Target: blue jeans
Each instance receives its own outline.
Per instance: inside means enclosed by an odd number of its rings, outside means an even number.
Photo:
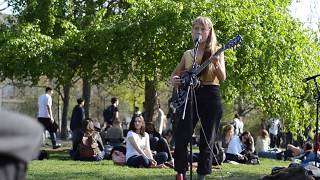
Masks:
[[[258,152],[258,157],[266,158],[273,159],[277,159],[277,152],[273,151],[260,151],[262,152]]]
[[[105,155],[105,151],[99,151],[101,152],[97,154],[95,158],[96,161],[99,161],[104,159]]]
[[[127,165],[130,167],[149,167],[151,163],[149,159],[141,155],[133,155],[135,156],[131,156],[127,161]],[[162,164],[167,161],[168,157],[168,154],[164,152],[160,152],[153,156],[153,157],[157,163],[158,164]]]

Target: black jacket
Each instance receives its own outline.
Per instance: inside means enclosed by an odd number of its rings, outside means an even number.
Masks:
[[[85,118],[84,110],[82,106],[81,108],[80,105],[76,105],[73,110],[72,113],[70,127],[71,130],[77,129],[81,129],[82,127],[82,123]]]

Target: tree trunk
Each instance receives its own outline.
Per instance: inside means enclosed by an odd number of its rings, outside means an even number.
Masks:
[[[69,103],[70,95],[70,89],[71,85],[68,83],[63,86],[63,91],[64,95],[63,102],[62,119],[61,124],[61,139],[66,140],[68,136],[67,120],[69,119],[67,118],[68,112]]]
[[[153,118],[157,103],[156,81],[154,80],[150,80],[146,78],[145,81],[145,106],[144,104],[145,112],[145,120],[146,124],[152,122],[153,122]]]
[[[91,89],[91,85],[89,81],[87,79],[83,78],[83,98],[85,101],[84,107],[85,111],[85,116],[86,118],[90,117],[90,105]]]
[[[244,107],[244,97],[243,92],[240,92],[239,96],[237,98],[237,112],[240,116],[244,116],[244,114],[243,114],[245,110]]]
[[[255,108],[254,104],[250,104],[246,99],[245,94],[244,92],[240,92],[239,96],[235,99],[235,107],[236,107],[235,109],[236,111],[239,115],[244,117],[245,116],[255,109]]]

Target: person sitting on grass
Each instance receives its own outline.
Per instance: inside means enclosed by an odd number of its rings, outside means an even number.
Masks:
[[[319,162],[319,158],[317,157],[316,159],[315,154],[313,147],[313,144],[310,142],[305,142],[303,145],[303,153],[300,154],[300,155],[293,157],[293,159],[297,159],[301,160],[301,166],[304,167],[310,164],[308,163],[310,162],[314,162],[316,160],[318,164]]]
[[[228,147],[229,144],[231,140],[234,135],[234,126],[230,124],[225,126],[224,126],[222,135],[217,141],[217,143],[219,147],[219,149],[223,149],[225,153],[227,151]]]
[[[301,146],[295,146],[291,144],[288,144],[287,147],[286,151],[284,152],[285,160],[290,160],[291,158],[299,156],[305,153],[305,149],[309,146],[306,146],[306,143],[308,142],[304,142]],[[318,140],[318,143],[316,144],[319,144],[320,136],[319,134],[317,139],[316,137],[315,135],[314,138],[314,142],[316,142],[316,140]],[[320,149],[316,150],[319,151],[319,150]],[[313,146],[312,148],[314,148]]]
[[[250,132],[249,131],[245,131],[239,136],[233,136],[228,146],[227,152],[226,155],[226,161],[234,161],[240,163],[247,163],[251,160],[250,159],[249,155],[253,153],[254,151],[254,143],[252,139],[253,139]]]
[[[113,147],[122,145],[122,144],[124,140],[123,131],[121,127],[121,123],[120,123],[119,119],[115,119],[113,123],[113,126],[108,129],[106,135],[106,140],[107,144],[111,145]]]
[[[145,132],[145,125],[144,118],[140,115],[135,115],[132,119],[129,126],[129,131],[127,135],[126,152],[126,162],[129,167],[166,167],[163,163],[167,161],[169,155],[165,152],[160,152],[156,154],[153,157],[150,147],[149,138],[149,134]]]
[[[169,145],[167,141],[160,133],[156,131],[155,125],[152,123],[147,123],[146,127],[146,131],[149,135],[149,138],[150,148],[154,153],[161,152],[166,152],[168,156],[168,159],[166,163],[165,161],[165,165],[170,167],[173,168],[174,164],[174,160],[170,151],[170,149]]]
[[[103,143],[100,135],[95,129],[94,122],[90,119],[88,119],[83,122],[83,127],[82,125],[83,131],[83,135],[81,138],[80,142],[78,142],[78,145],[77,152],[72,155],[73,159],[78,160],[98,161],[104,159],[105,154],[104,149]]]
[[[283,152],[274,151],[270,150],[270,145],[269,147],[270,141],[269,134],[267,130],[263,129],[260,129],[260,135],[257,137],[256,144],[255,148],[258,155],[260,157],[274,159],[282,160],[283,156]]]

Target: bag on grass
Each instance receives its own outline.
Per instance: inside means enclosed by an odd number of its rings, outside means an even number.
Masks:
[[[272,171],[271,175],[264,176],[261,180],[314,180],[314,178],[310,175],[308,173],[303,167],[297,167],[279,168],[278,166],[278,168]]]
[[[126,148],[123,146],[115,146],[111,151],[111,158],[114,163],[114,164],[119,165],[125,165],[126,163],[126,158],[125,156],[126,152]]]

